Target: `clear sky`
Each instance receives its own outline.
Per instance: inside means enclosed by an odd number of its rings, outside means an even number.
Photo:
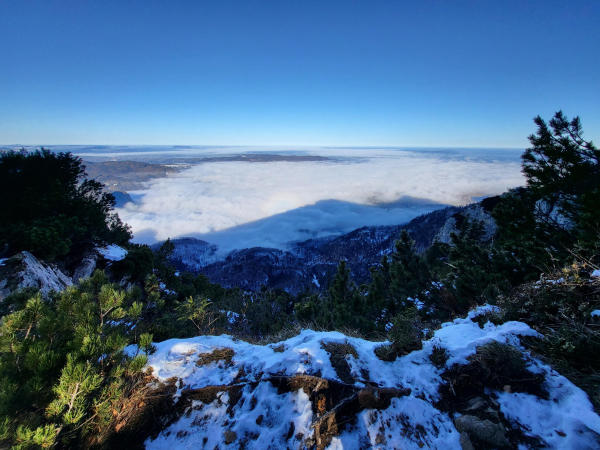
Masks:
[[[0,5],[0,144],[173,144],[525,147],[537,113],[548,119],[557,110],[581,117],[587,137],[600,142],[600,1],[482,1],[286,0],[152,1],[55,1],[1,0]]]

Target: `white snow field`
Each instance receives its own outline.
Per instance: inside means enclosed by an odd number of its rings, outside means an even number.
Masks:
[[[339,380],[328,353],[322,348],[321,342],[348,342],[355,347],[358,357],[348,356],[347,360],[357,387],[365,385],[365,379],[382,387],[412,389],[410,395],[392,399],[390,406],[381,411],[365,409],[330,442],[327,449],[461,449],[460,434],[455,428],[452,417],[436,409],[433,403],[439,399],[438,387],[444,382],[440,376],[443,370],[435,367],[428,358],[435,346],[445,347],[450,357],[445,366],[467,363],[467,357],[475,353],[477,347],[494,340],[520,346],[518,336],[535,336],[536,332],[524,323],[510,321],[498,327],[489,322],[482,328],[471,319],[492,307],[481,307],[469,314],[468,318],[447,323],[419,350],[391,362],[380,361],[374,354],[374,349],[381,344],[347,336],[338,332],[316,332],[308,329],[288,340],[266,346],[253,345],[227,336],[205,336],[182,340],[174,339],[156,344],[157,350],[149,359],[148,365],[157,379],[161,381],[177,378],[177,397],[186,389],[254,382],[243,387],[240,400],[232,407],[227,391],[208,404],[195,400],[183,416],[163,430],[155,440],[146,440],[146,449],[197,449],[236,448],[269,449],[304,448],[305,441],[313,435],[313,411],[309,397],[302,389],[281,394],[269,381],[262,381],[274,375],[315,375],[332,380]],[[533,372],[543,374],[549,395],[548,401],[525,393],[497,392],[497,401],[504,416],[526,434],[543,440],[550,449],[597,449],[600,420],[585,393],[539,360],[529,357],[528,369]],[[203,365],[195,365],[200,355],[224,347],[234,350],[232,364],[221,361]],[[524,443],[519,449],[528,448]]]

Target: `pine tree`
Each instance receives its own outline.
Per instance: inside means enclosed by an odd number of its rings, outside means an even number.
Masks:
[[[151,349],[152,336],[146,334],[139,336],[138,332],[144,306],[131,291],[124,291],[109,282],[102,272],[98,271],[78,287],[71,287],[49,302],[36,295],[29,299],[23,308],[3,318],[0,334],[0,433],[16,448],[49,448],[59,441],[68,446],[77,446],[84,437],[110,423],[113,409],[121,400],[126,382],[144,367]],[[138,336],[144,353],[132,357],[124,354],[123,347],[137,340]]]
[[[329,299],[328,303],[332,319],[331,325],[336,329],[346,327],[363,331],[364,332],[369,331],[374,327],[374,323],[371,323],[366,316],[367,311],[366,302],[366,298],[359,290],[357,286],[352,279],[350,270],[345,260],[340,260],[337,270],[332,283],[328,290]]]
[[[121,222],[117,215],[111,212],[115,205],[114,195],[102,191],[103,185],[98,181],[86,179],[85,167],[80,159],[69,153],[56,153],[43,149],[33,152],[0,151],[0,211],[0,245],[8,245],[11,252],[27,250],[47,260],[73,252],[79,255],[95,246],[112,243],[125,245],[131,237],[130,229]]]
[[[548,124],[538,115],[534,120],[537,126],[537,132],[529,137],[532,147],[528,148],[522,156],[524,173],[527,179],[527,189],[520,192],[519,196],[511,195],[507,199],[514,207],[521,200],[522,219],[515,214],[505,218],[500,212],[495,214],[503,234],[513,236],[515,240],[531,240],[538,249],[537,259],[541,262],[546,262],[542,253],[546,252],[560,264],[571,259],[570,250],[578,244],[580,249],[585,252],[587,246],[595,247],[600,240],[600,213],[597,200],[600,193],[600,152],[591,141],[585,141],[579,116],[570,121],[560,110]],[[508,209],[503,198],[504,207],[499,205],[500,210],[505,213]],[[532,214],[536,222],[530,219]]]

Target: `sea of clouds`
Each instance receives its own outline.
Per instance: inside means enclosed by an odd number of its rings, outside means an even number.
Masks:
[[[329,157],[327,161],[229,162],[214,162],[197,164],[170,177],[152,180],[143,190],[132,193],[135,201],[118,210],[120,217],[132,227],[137,242],[150,243],[174,237],[193,236],[218,245],[221,251],[258,246],[284,248],[288,242],[347,232],[366,225],[390,225],[404,223],[419,215],[446,205],[461,205],[469,203],[475,198],[498,194],[524,183],[517,150],[432,149],[428,150],[368,149],[281,149],[259,150],[276,154],[311,154]],[[211,150],[220,154],[235,154],[257,152],[257,148]],[[133,154],[105,153],[105,156],[132,159]],[[190,156],[190,150],[177,150],[184,156]],[[136,160],[144,159],[136,150]]]

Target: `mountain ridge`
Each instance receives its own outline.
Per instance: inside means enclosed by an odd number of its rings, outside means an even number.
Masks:
[[[357,283],[367,282],[370,277],[369,269],[379,264],[383,256],[391,253],[401,230],[406,229],[414,240],[417,251],[422,252],[439,237],[443,241],[447,241],[456,224],[455,215],[462,211],[467,211],[469,216],[493,222],[485,205],[475,203],[467,206],[450,206],[421,215],[404,224],[380,226],[365,226],[339,236],[329,236],[292,243],[287,249],[256,247],[232,250],[225,257],[219,258],[216,245],[193,237],[176,238],[171,240],[175,247],[171,260],[179,270],[205,274],[213,282],[219,283],[224,287],[239,287],[245,290],[256,291],[264,285],[270,288],[281,289],[293,294],[306,290],[318,292],[327,287],[341,259],[345,259]],[[156,251],[162,242],[150,246]]]

